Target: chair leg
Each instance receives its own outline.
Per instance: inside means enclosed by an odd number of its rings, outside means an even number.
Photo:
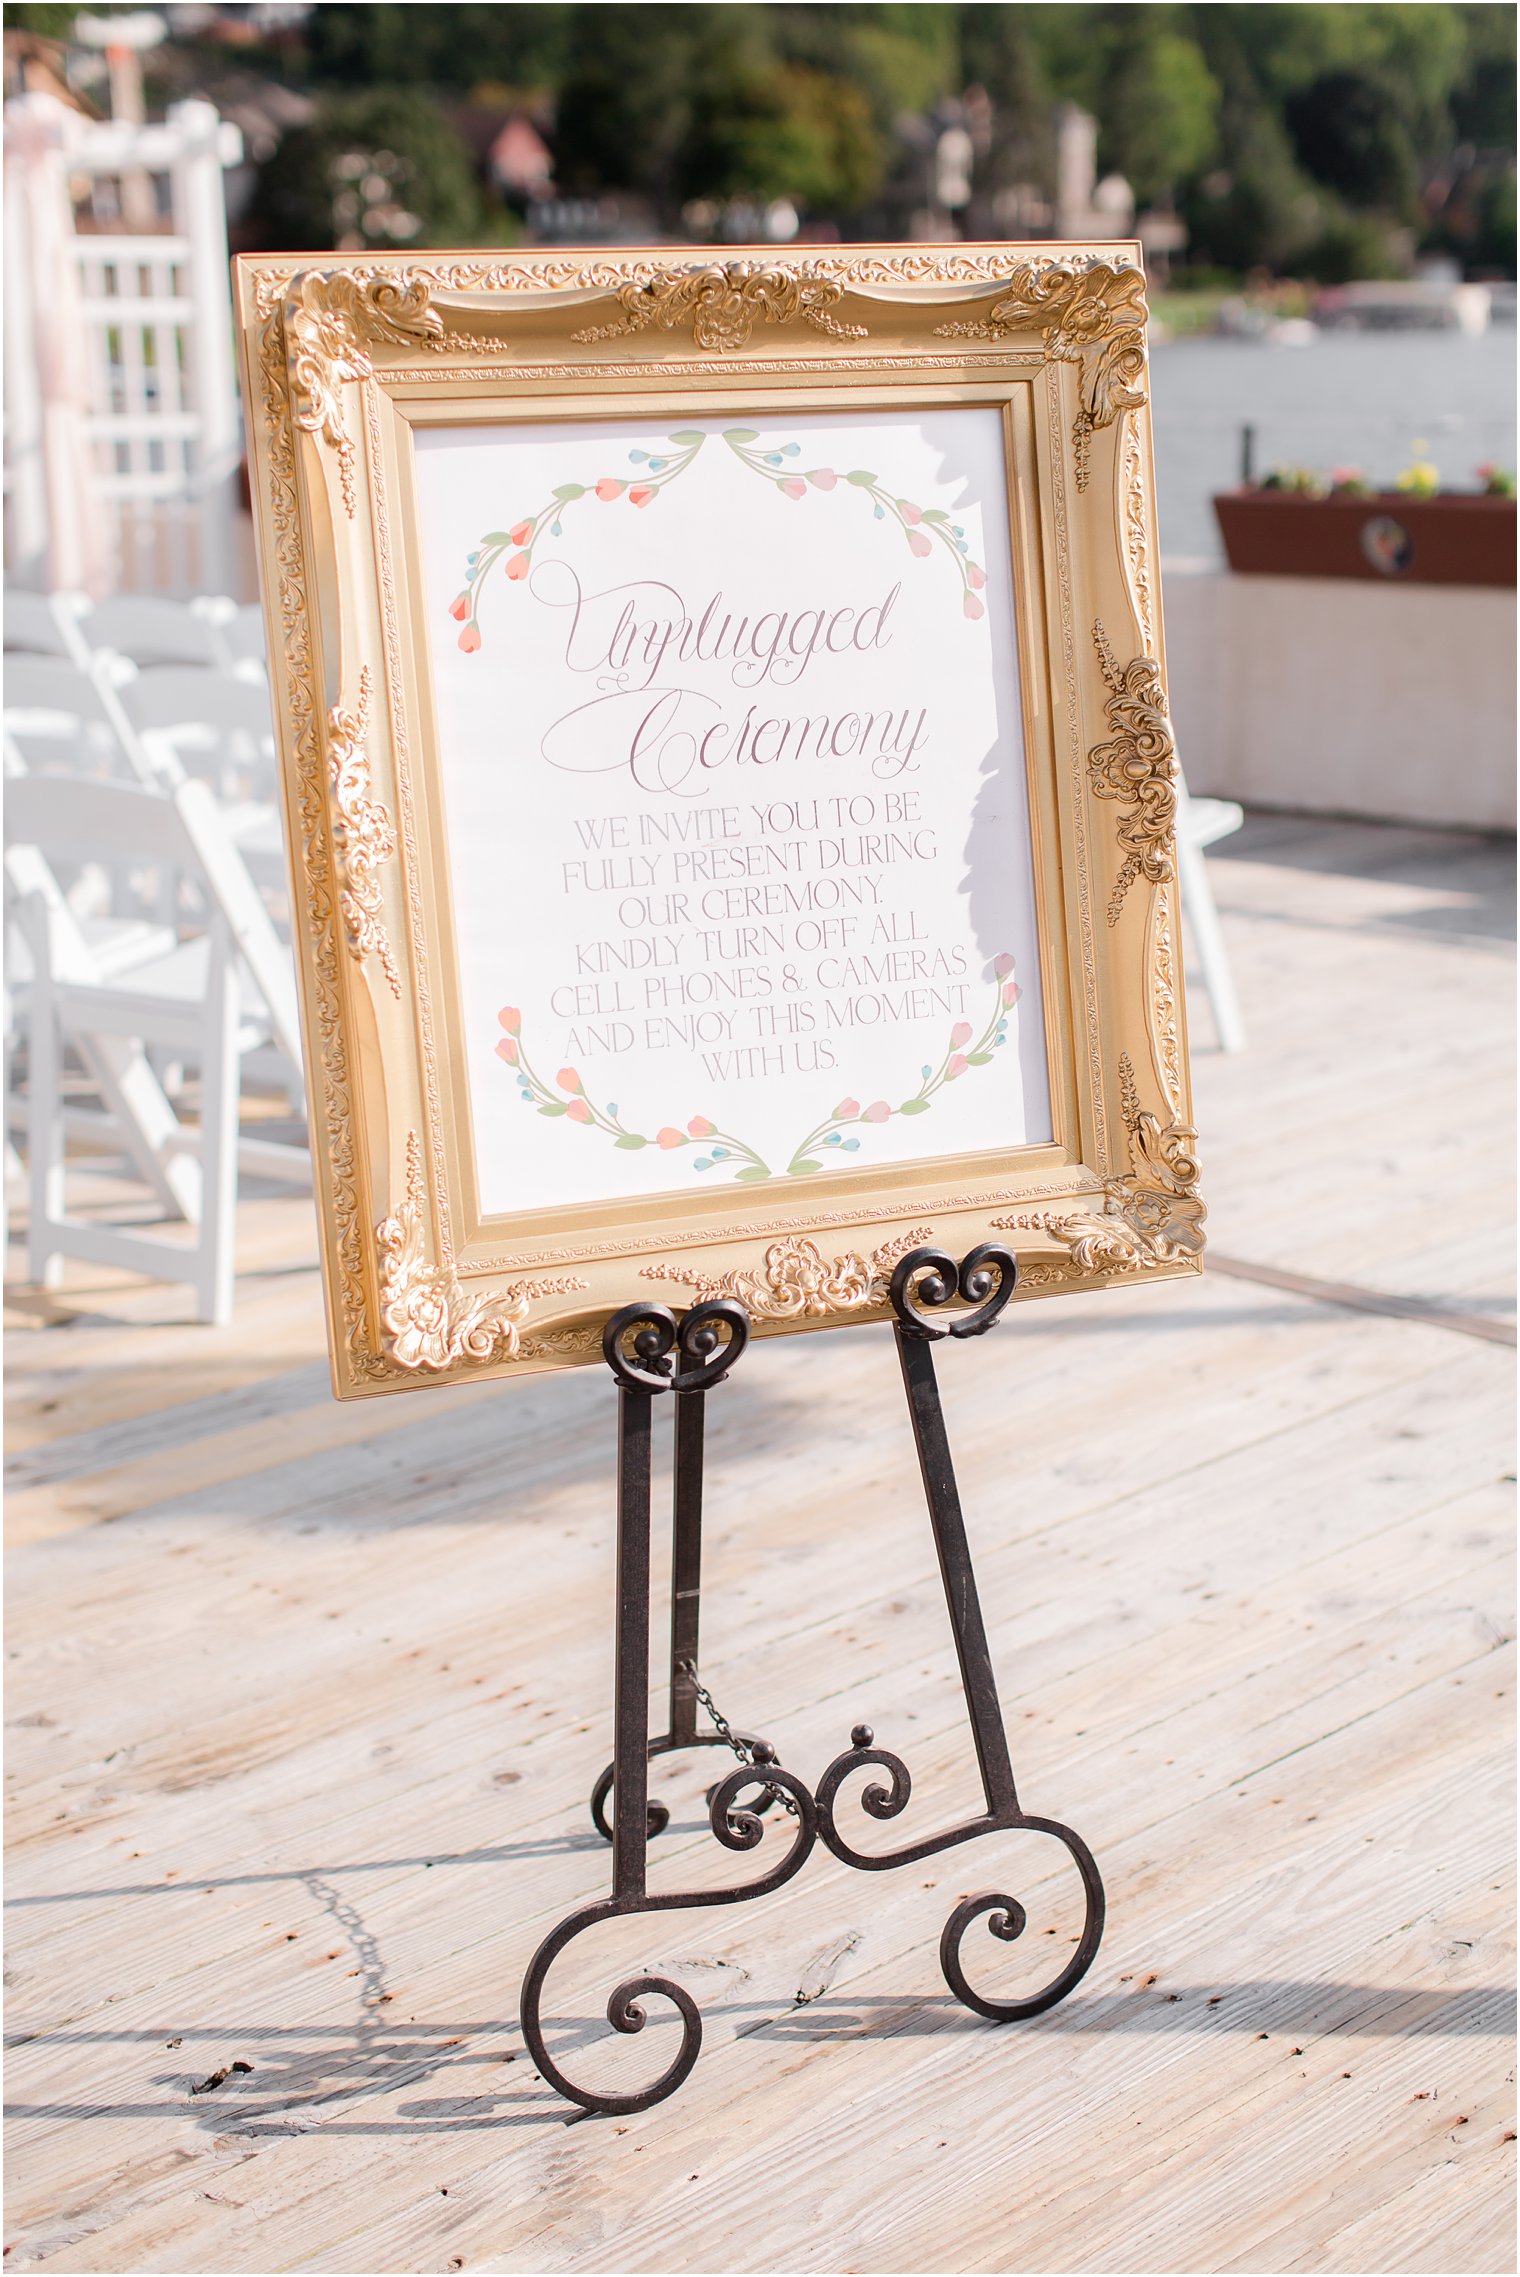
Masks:
[[[1245,1030],[1202,848],[1179,832],[1175,850],[1183,907],[1195,943],[1222,1051],[1236,1054],[1246,1048]]]
[[[62,1090],[63,1048],[50,982],[49,912],[39,902],[33,906],[31,924],[34,979],[28,1042],[29,1079],[28,1124],[30,1199],[28,1266],[31,1282],[43,1288],[58,1288],[63,1278],[64,1256],[51,1241],[52,1229],[66,1214],[65,1145]]]
[[[201,1146],[203,1205],[197,1276],[198,1318],[216,1325],[227,1325],[233,1313],[240,1078],[238,1031],[240,1013],[236,968],[224,925],[216,925],[208,984],[206,1036],[202,1055]]]

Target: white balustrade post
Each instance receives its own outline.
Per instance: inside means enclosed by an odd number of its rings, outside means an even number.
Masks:
[[[41,393],[38,374],[33,285],[28,239],[29,170],[20,138],[7,134],[5,147],[4,264],[6,281],[4,340],[6,504],[5,527],[5,567],[9,582],[39,587],[46,583],[47,513]]]
[[[51,96],[35,92],[15,98],[4,108],[8,141],[25,188],[22,219],[32,359],[38,408],[46,535],[40,583],[52,588],[103,593],[111,579],[111,551],[105,516],[95,491],[87,416],[87,348],[79,308],[79,284],[69,180],[80,128],[77,116]]]
[[[188,281],[193,310],[188,339],[193,401],[199,424],[196,478],[202,550],[200,582],[204,591],[225,592],[233,590],[241,431],[234,369],[229,257],[223,170],[240,159],[243,145],[237,128],[223,122],[210,102],[188,101],[170,107],[166,121],[180,144],[170,169],[175,228],[188,246]]]

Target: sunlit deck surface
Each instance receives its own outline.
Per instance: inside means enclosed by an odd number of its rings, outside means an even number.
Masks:
[[[1424,1308],[1404,1318],[1221,1270],[1204,1279],[1022,1307],[989,1338],[945,1353],[940,1373],[1025,1807],[1079,1828],[1102,1862],[1110,1924],[1092,1974],[1061,2009],[998,2029],[952,2002],[936,1965],[940,1925],[963,1893],[1003,1887],[1031,1906],[1022,1944],[967,1943],[972,1975],[1005,1992],[1073,1932],[1072,1887],[1034,1836],[997,1838],[871,1878],[816,1854],[794,1883],[751,1907],[665,1913],[584,1943],[564,1961],[558,2048],[588,2076],[651,2079],[675,2044],[661,2011],[603,2058],[606,1994],[633,1968],[667,1969],[700,2000],[708,2039],[687,2087],[639,2118],[579,2120],[535,2076],[516,2026],[517,1984],[536,1941],[609,1873],[585,1797],[609,1750],[613,1393],[601,1371],[338,1407],[329,1398],[309,1201],[248,1201],[234,1326],[185,1326],[181,1293],[77,1269],[59,1298],[15,1293],[11,1342],[9,2267],[88,2271],[1501,2271],[1511,2269],[1511,1349],[1482,1330],[1511,1323],[1509,856],[1496,843],[1399,829],[1258,817],[1212,863],[1252,1042],[1225,1060],[1194,997],[1197,1116],[1217,1255]],[[909,1761],[916,1787],[898,1835],[968,1809],[975,1781],[889,1333],[875,1328],[761,1344],[712,1404],[704,1674],[724,1707],[813,1779],[861,1719]],[[717,1851],[702,1816],[711,1751],[662,1774],[674,1825],[653,1847],[657,1887],[754,1869]]]

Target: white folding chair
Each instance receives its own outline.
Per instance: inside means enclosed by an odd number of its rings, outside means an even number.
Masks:
[[[1193,799],[1179,777],[1179,796],[1176,829],[1176,858],[1183,910],[1192,934],[1221,1049],[1228,1054],[1246,1049],[1246,1035],[1231,967],[1204,858],[1204,848],[1242,827],[1244,810],[1235,802],[1210,798]]]
[[[190,667],[168,667],[141,673],[121,691],[121,701],[131,729],[160,778],[177,781],[193,775],[209,780],[219,792],[228,827],[258,884],[267,891],[283,896],[287,882],[281,815],[277,799],[276,760],[269,691],[265,679]]]
[[[4,866],[9,939],[6,1034],[7,1128],[26,1119],[10,1092],[14,1048],[28,1016],[37,961],[22,923],[23,911],[42,903],[47,909],[52,969],[66,979],[98,984],[118,978],[135,961],[146,962],[176,946],[178,936],[165,927],[155,942],[134,945],[145,952],[136,958],[121,953],[73,910],[54,870],[36,845],[17,842],[6,847]],[[110,1120],[142,1178],[166,1209],[197,1223],[200,1210],[200,1166],[178,1150],[179,1122],[154,1070],[136,1040],[103,1036],[78,1038],[75,1047],[105,1107],[88,1121]],[[85,1136],[85,1125],[72,1124],[66,1112],[65,1122]]]
[[[230,660],[219,635],[221,610],[235,607],[230,601],[219,605],[214,597],[204,602],[150,594],[120,593],[96,602],[85,628],[92,647],[125,655],[142,668],[181,665],[223,670]]]
[[[120,692],[120,702],[133,731],[164,776],[197,775],[213,783],[227,806],[250,803],[272,804],[276,783],[273,722],[267,681],[217,668],[178,666],[139,672]]]
[[[85,628],[92,605],[87,595],[66,592],[44,593],[9,586],[4,593],[3,636],[5,651],[64,657],[83,668],[88,668],[92,648]]]
[[[263,610],[260,604],[230,604],[230,613],[219,625],[221,641],[234,668],[255,666],[267,676],[267,651]]]
[[[235,1202],[237,1169],[304,1179],[311,1173],[308,1150],[240,1137],[238,1113],[241,1058],[276,1037],[283,1051],[295,1044],[294,978],[206,786],[191,781],[167,796],[112,784],[69,784],[60,778],[28,776],[12,781],[7,802],[6,874],[29,955],[20,997],[28,1038],[27,1129],[31,1194],[30,1261],[34,1280],[53,1286],[68,1255],[191,1285],[200,1318],[221,1322],[231,1316]],[[47,850],[60,844],[71,851],[108,846],[115,856],[161,866],[194,880],[205,909],[204,930],[157,957],[110,976],[97,964],[48,868]],[[146,1172],[159,1195],[199,1230],[192,1243],[69,1216],[64,1202],[68,1129],[113,1134]],[[185,1129],[141,1054],[147,1043],[197,1063],[201,1078],[200,1129]],[[64,1051],[72,1044],[98,1081],[106,1112],[88,1116],[64,1106]],[[119,1079],[124,1065],[133,1082],[129,1097]]]
[[[10,653],[4,662],[3,723],[8,744],[33,772],[62,771],[75,776],[96,775],[153,786],[167,779],[133,728],[122,703],[123,691],[135,677],[135,667],[124,659],[98,654],[82,665],[59,654]]]

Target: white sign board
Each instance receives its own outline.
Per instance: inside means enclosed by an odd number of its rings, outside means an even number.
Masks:
[[[1052,1137],[1017,655],[1003,418],[988,407],[673,422],[557,420],[417,429],[416,487],[477,1185],[486,1215],[898,1164],[1046,1141]]]

